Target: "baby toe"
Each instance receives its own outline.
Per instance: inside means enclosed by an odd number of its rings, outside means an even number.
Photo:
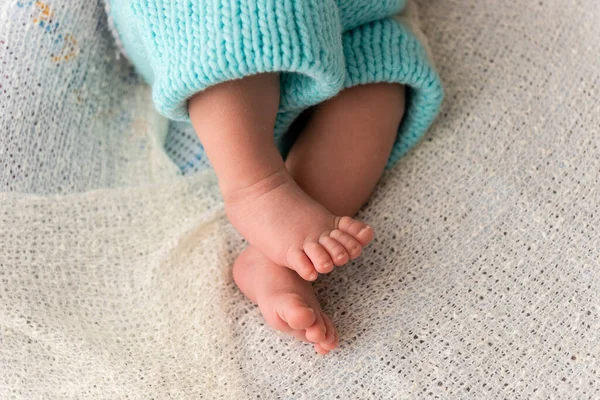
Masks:
[[[314,348],[317,353],[322,355],[326,355],[330,352],[329,351],[325,349],[322,345],[318,343],[314,343]]]
[[[326,329],[321,315],[317,312],[317,317],[315,322],[313,325],[306,329],[306,333],[305,335],[308,340],[314,343],[318,343],[322,342],[326,340]]]
[[[331,343],[319,343],[322,348],[329,351],[334,350],[338,347],[339,343],[339,341],[337,333],[336,333]]]
[[[349,255],[343,245],[336,240],[330,236],[322,236],[319,240],[319,242],[327,252],[333,261],[336,266],[341,266],[345,264],[349,261]]]
[[[374,234],[373,228],[359,221],[349,217],[344,216],[340,218],[337,225],[339,230],[349,234],[353,237],[363,246],[365,246],[373,240]]]
[[[305,330],[301,329],[303,330],[297,330],[290,332],[292,336],[293,336],[297,339],[303,342],[310,342],[306,339]]]
[[[320,273],[328,273],[332,271],[334,267],[334,265],[327,251],[319,244],[314,242],[310,242],[305,244],[304,249],[305,254],[307,255],[312,262],[315,269]]]
[[[313,325],[316,320],[316,314],[304,301],[299,295],[290,295],[279,303],[277,307],[278,314],[282,320],[288,324],[293,330],[298,330],[305,329]]]
[[[291,249],[288,253],[287,257],[288,265],[289,267],[297,272],[299,276],[308,281],[312,281],[317,280],[318,274],[314,267],[312,262],[302,249]]]
[[[337,346],[336,340],[337,336],[335,328],[330,318],[326,315],[322,314],[322,316],[326,329],[326,337],[325,341],[320,344],[326,348],[326,349],[331,350]]]
[[[330,233],[330,237],[336,240],[345,248],[349,255],[351,260],[353,260],[359,257],[362,251],[362,245],[355,239],[349,234],[336,229]]]

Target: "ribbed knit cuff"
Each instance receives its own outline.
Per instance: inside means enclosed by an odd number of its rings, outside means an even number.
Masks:
[[[343,32],[351,30],[359,26],[375,21],[391,17],[398,13],[405,8],[407,0],[336,0],[339,8],[339,13]]]
[[[342,88],[345,71],[341,39],[341,30],[337,6],[334,0],[133,0],[133,9],[152,73],[153,99],[158,110],[168,118],[188,121],[187,100],[196,93],[218,83],[259,73],[280,72],[282,85],[281,107],[285,110],[310,106],[336,94]]]
[[[439,77],[432,66],[424,48],[411,31],[395,19],[390,18],[366,24],[344,34],[343,43],[346,62],[346,73],[345,88],[363,84],[386,82],[404,84],[407,88],[407,98],[406,109],[399,130],[397,139],[387,164],[388,169],[420,140],[437,115],[443,98],[443,91]]]

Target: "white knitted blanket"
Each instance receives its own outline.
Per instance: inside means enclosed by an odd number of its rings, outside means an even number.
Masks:
[[[226,220],[212,172],[182,174],[163,150],[169,124],[152,109],[149,91],[116,52],[101,3],[88,0],[2,0],[0,10],[0,399],[72,398],[101,399],[282,399],[517,398],[600,399],[600,110],[600,7],[596,0],[484,2],[419,0],[422,22],[446,88],[445,109],[425,140],[386,175],[360,217],[377,228],[377,238],[361,259],[316,282],[319,297],[341,331],[341,348],[327,357],[266,327],[258,310],[236,290],[229,267],[244,244]],[[184,161],[191,134],[172,124],[167,145],[172,159]]]

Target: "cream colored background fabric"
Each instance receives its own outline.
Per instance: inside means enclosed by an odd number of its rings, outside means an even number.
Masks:
[[[600,128],[599,7],[595,0],[493,3],[419,0],[422,30],[426,33],[447,92],[444,110],[425,140],[387,175],[360,216],[377,228],[378,238],[359,261],[320,279],[315,288],[341,332],[341,349],[326,358],[266,327],[257,309],[235,289],[229,267],[244,244],[225,219],[215,180],[210,172],[181,177],[161,149],[168,124],[151,110],[149,91],[135,78],[125,60],[118,60],[101,5],[90,1],[48,2],[52,19],[37,2],[7,0],[0,4],[0,282],[0,398],[262,399],[535,398],[600,398],[600,241],[599,228]]]

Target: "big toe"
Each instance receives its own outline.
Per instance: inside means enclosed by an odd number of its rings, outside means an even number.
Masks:
[[[337,222],[337,229],[352,236],[355,239],[363,246],[365,246],[373,240],[374,236],[374,231],[372,227],[358,220],[345,216],[340,218]]]
[[[285,322],[294,330],[303,330],[312,326],[316,320],[316,315],[314,310],[308,306],[306,302],[298,294],[290,293],[277,300],[277,313],[281,319]]]

